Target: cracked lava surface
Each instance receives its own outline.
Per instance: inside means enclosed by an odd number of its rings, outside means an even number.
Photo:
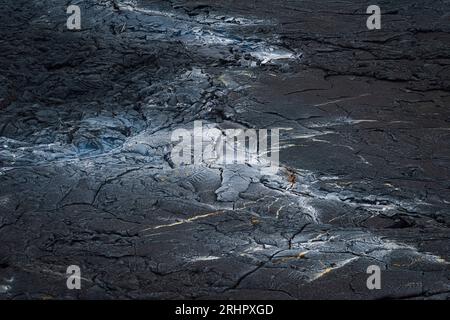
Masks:
[[[450,1],[383,1],[383,29],[367,31],[365,10],[370,3],[363,1],[170,1],[81,1],[82,31],[66,31],[66,4],[62,1],[0,0],[2,20],[0,36],[0,299],[97,299],[102,298],[177,299],[372,299],[389,298],[446,299],[450,298]],[[191,128],[196,119],[213,128],[287,128],[280,135],[280,169],[269,174],[258,166],[209,164],[177,166],[170,161],[171,133],[178,128]],[[69,291],[66,287],[66,267],[79,264],[82,271],[82,290]],[[382,271],[382,290],[367,290],[367,266],[378,265]]]

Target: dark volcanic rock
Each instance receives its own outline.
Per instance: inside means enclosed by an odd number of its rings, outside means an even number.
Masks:
[[[0,29],[0,299],[99,298],[187,299],[210,298],[295,299],[328,298],[361,299],[395,298],[442,299],[450,298],[450,138],[450,33],[448,1],[382,1],[382,30],[367,31],[365,11],[370,2],[323,1],[137,1],[101,0],[81,1],[82,30],[66,30],[66,6],[60,1],[0,0],[2,20]],[[260,164],[228,165],[207,162],[178,166],[170,157],[173,144],[171,136],[175,129],[191,129],[198,119],[210,129],[280,128],[280,169],[274,173]],[[71,265],[81,266],[82,290],[66,289],[66,268]],[[382,289],[368,291],[366,269],[373,264],[382,269]],[[214,137],[207,137],[208,143],[217,146]]]

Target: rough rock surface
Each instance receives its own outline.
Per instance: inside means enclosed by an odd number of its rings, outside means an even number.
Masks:
[[[450,1],[378,1],[383,13],[381,30],[370,31],[365,28],[367,1],[133,1],[105,0],[77,1],[82,10],[82,30],[74,32],[66,29],[66,2],[60,1],[1,0],[0,41],[0,299],[105,298],[183,299],[218,298],[290,299],[327,298],[362,299],[399,298],[449,299],[450,291]],[[171,133],[178,128],[192,128],[195,119],[215,128],[286,128],[281,132],[279,172],[269,174],[257,166],[207,164],[177,166],[170,160]],[[82,271],[82,290],[66,289],[66,268],[78,264]],[[367,290],[367,266],[378,265],[382,270],[382,290]]]

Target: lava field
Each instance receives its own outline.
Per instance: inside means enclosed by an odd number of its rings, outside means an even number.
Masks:
[[[159,1],[90,0],[80,1],[42,0],[0,0],[0,299],[450,299],[450,0],[379,0],[382,29],[370,30],[366,27],[368,1],[232,0],[181,0]],[[278,143],[279,165],[275,170],[261,162],[241,163],[198,161],[180,164],[173,160],[174,132],[192,131],[197,123],[220,134],[234,131],[279,129]],[[79,5],[81,12],[81,30],[68,30],[67,5]],[[81,270],[81,290],[68,290],[66,268],[75,265]],[[369,265],[381,269],[381,288],[371,290],[367,285]],[[215,148],[215,140],[202,135],[199,140]]]

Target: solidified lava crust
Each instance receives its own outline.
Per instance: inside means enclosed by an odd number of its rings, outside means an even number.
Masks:
[[[66,1],[0,0],[0,257],[0,299],[382,299],[448,299],[450,295],[450,2],[434,0],[382,1],[382,30],[366,29],[368,1],[136,1],[80,0],[82,28],[78,31],[67,30]],[[268,172],[258,165],[204,163],[178,166],[170,158],[173,131],[193,128],[195,120],[217,130],[285,128],[280,133],[280,166],[277,172]],[[77,264],[82,270],[82,290],[68,290],[66,268]],[[381,267],[382,288],[370,291],[366,285],[369,265]]]

